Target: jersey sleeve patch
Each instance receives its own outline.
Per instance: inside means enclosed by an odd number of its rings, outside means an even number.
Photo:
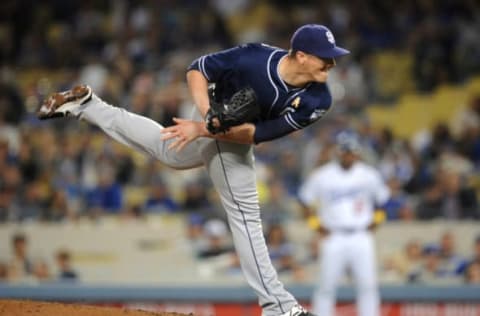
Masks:
[[[310,118],[310,122],[312,123],[317,120],[323,117],[328,110],[324,109],[315,109],[311,114],[309,120]]]
[[[322,118],[327,113],[331,106],[332,99],[328,89],[326,88],[319,91],[312,91],[293,100],[292,104],[293,108],[285,115],[288,122],[297,128],[302,128],[307,126]]]

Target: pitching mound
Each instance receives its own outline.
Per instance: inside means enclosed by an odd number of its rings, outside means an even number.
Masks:
[[[188,316],[184,314],[174,313],[158,313],[136,310],[107,307],[101,307],[73,304],[66,304],[45,302],[33,301],[11,300],[0,300],[0,315],[17,316],[89,316]],[[191,313],[189,316],[193,316]]]

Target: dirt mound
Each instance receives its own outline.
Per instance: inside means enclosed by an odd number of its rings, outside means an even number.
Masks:
[[[20,300],[0,300],[0,315],[11,316],[63,316],[67,315],[72,316],[193,316],[192,314],[188,315],[176,313],[157,313],[137,310],[109,307],[101,307],[85,305],[56,303],[36,301]]]

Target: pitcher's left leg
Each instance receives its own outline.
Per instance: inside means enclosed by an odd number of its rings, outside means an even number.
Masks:
[[[287,291],[279,280],[269,256],[262,228],[256,183],[256,176],[253,161],[253,153],[252,146],[213,141],[201,149],[208,172],[221,198],[222,203],[227,213],[229,224],[231,228],[235,247],[239,258],[243,273],[248,283],[254,290],[259,298],[259,303],[262,307],[264,316],[279,316],[290,311],[297,303],[294,297]],[[302,315],[301,312],[293,315]]]

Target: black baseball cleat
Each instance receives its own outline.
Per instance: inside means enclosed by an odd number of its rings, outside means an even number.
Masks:
[[[78,85],[67,91],[54,93],[47,98],[42,104],[38,112],[37,113],[37,117],[42,120],[54,118],[63,117],[70,115],[71,111],[77,107],[91,100],[92,96],[92,90],[89,86],[85,85]]]
[[[282,316],[315,316],[315,315],[307,311],[306,309],[299,305],[296,305],[292,307],[291,310],[281,315]]]

